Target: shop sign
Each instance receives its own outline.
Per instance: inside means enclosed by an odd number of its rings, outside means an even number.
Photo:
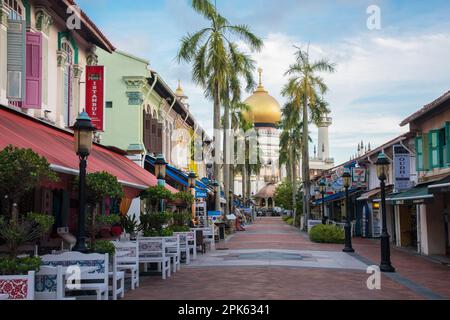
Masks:
[[[408,190],[412,187],[411,181],[410,176],[411,178],[410,169],[410,154],[404,147],[400,145],[393,146],[394,162],[394,178],[395,188],[396,192],[400,192]]]
[[[206,199],[208,197],[207,192],[208,191],[202,190],[196,190],[196,199]]]
[[[86,111],[91,119],[94,126],[98,131],[104,131],[104,91],[104,66],[86,66]]]
[[[352,168],[353,189],[354,188],[368,188],[367,174],[367,170],[364,168]]]

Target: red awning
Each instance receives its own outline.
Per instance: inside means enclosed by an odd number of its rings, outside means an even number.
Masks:
[[[67,131],[62,130],[20,113],[1,106],[0,109],[0,150],[4,149],[6,146],[11,145],[22,148],[29,148],[47,159],[52,166],[53,170],[62,173],[77,175],[79,166],[79,160],[74,150],[73,144],[73,134]],[[157,185],[157,181],[156,177],[124,156],[105,147],[94,143],[92,152],[88,159],[88,173],[105,171],[117,177],[119,181],[123,184],[127,196],[137,197],[141,191],[151,186]],[[177,190],[167,185],[166,188],[175,194]]]

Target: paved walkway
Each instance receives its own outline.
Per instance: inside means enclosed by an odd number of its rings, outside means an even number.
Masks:
[[[183,265],[181,270],[165,281],[159,276],[142,276],[139,290],[127,292],[126,299],[212,300],[217,299],[229,300],[250,299],[264,300],[277,299],[289,300],[296,299],[435,299],[450,298],[450,268],[431,262],[426,259],[392,248],[392,261],[398,272],[392,275],[382,275],[381,290],[369,290],[366,283],[369,276],[366,272],[368,265],[377,264],[379,259],[379,241],[358,239],[354,239],[355,256],[342,253],[342,245],[317,244],[310,242],[306,235],[287,225],[279,218],[264,218],[247,227],[247,231],[238,233],[227,242],[217,246],[217,250],[199,257],[197,261],[188,266]]]

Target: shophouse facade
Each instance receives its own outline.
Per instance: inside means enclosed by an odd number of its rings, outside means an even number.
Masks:
[[[0,0],[0,69],[0,104],[13,107],[31,116],[38,118],[62,128],[70,127],[74,122],[78,114],[85,107],[86,93],[84,77],[87,65],[97,65],[96,47],[102,48],[109,53],[113,52],[115,48],[83,11],[77,8],[75,2],[71,0],[64,1],[16,0]]]
[[[416,165],[418,184],[421,189],[411,196],[409,201],[416,201],[418,215],[419,241],[418,250],[421,254],[443,256],[450,254],[449,216],[450,198],[450,102],[450,90],[434,101],[426,105],[402,122],[401,126],[409,125],[410,133],[415,137]],[[420,198],[426,200],[420,202]]]
[[[99,62],[105,66],[106,74],[106,128],[101,137],[102,144],[114,146],[127,151],[141,161],[142,166],[146,155],[155,156],[163,154],[167,162],[179,169],[185,171],[194,170],[199,177],[206,177],[206,160],[202,155],[202,151],[207,152],[207,144],[203,142],[209,139],[206,133],[190,112],[180,85],[174,93],[159,74],[151,70],[149,61],[142,59],[121,51],[116,51],[113,55],[99,49]],[[198,148],[194,148],[195,143],[202,143]],[[193,150],[197,150],[196,155]]]

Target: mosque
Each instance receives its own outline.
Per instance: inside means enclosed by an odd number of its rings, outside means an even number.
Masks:
[[[250,178],[250,194],[258,207],[267,208],[272,208],[276,206],[273,197],[277,185],[286,178],[286,170],[284,166],[279,166],[280,140],[280,131],[277,126],[281,119],[282,112],[280,103],[273,97],[269,93],[264,87],[262,83],[262,74],[263,70],[258,68],[259,76],[259,84],[255,92],[244,102],[250,107],[250,111],[243,116],[252,120],[258,133],[259,153],[261,168],[259,173],[253,173]],[[334,160],[329,157],[329,139],[328,130],[332,123],[332,119],[327,115],[319,128],[319,153],[315,147],[314,157],[311,158],[311,177],[322,170],[326,170],[334,166]],[[236,175],[234,185],[235,194],[239,195],[243,195],[242,184],[243,175]]]

